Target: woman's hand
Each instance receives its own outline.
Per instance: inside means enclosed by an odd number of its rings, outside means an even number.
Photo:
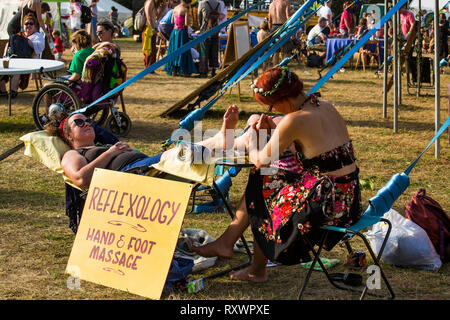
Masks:
[[[111,146],[107,152],[109,152],[114,155],[118,155],[122,153],[127,152],[134,151],[127,143],[121,142],[120,141]]]

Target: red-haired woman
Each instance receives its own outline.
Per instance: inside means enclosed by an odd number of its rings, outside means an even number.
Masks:
[[[255,239],[253,262],[248,268],[231,273],[231,279],[247,280],[261,282],[267,280],[266,269],[267,259],[288,265],[310,260],[308,240],[312,243],[317,243],[322,234],[320,227],[324,225],[348,226],[358,221],[361,215],[360,192],[358,178],[358,170],[352,145],[344,120],[330,102],[324,100],[319,102],[316,95],[307,96],[304,91],[303,84],[296,75],[284,67],[275,67],[264,72],[253,85],[257,101],[275,111],[286,115],[276,124],[270,117],[263,114],[251,127],[248,147],[250,160],[255,165],[250,174],[246,190],[237,210],[235,218],[224,233],[216,241],[200,247],[191,247],[194,251],[203,256],[217,256],[228,258],[232,257],[234,244],[250,224]],[[262,134],[262,128],[270,128],[274,129],[269,141],[263,146],[257,147],[257,136]],[[330,250],[341,238],[341,234],[330,233],[327,238],[325,249]],[[283,160],[280,155],[286,155],[286,150],[291,150]]]

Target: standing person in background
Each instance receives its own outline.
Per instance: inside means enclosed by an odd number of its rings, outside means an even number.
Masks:
[[[414,13],[409,10],[406,9],[406,3],[405,5],[401,7],[399,11],[400,15],[400,21],[401,29],[403,36],[405,40],[409,40],[408,39],[411,33],[415,23],[415,17]]]
[[[91,4],[89,5],[89,9],[90,7],[92,17],[91,22],[91,35],[93,42],[96,42],[97,40],[97,33],[96,35],[98,17],[98,13],[97,2],[100,0],[91,0]]]
[[[264,19],[261,23],[259,27],[259,29],[257,33],[257,42],[260,43],[270,34],[270,31],[267,19]],[[270,62],[271,61],[267,60],[263,62],[261,66],[263,72],[267,70],[270,66]]]
[[[349,10],[350,2],[348,1],[343,4],[343,11],[341,17],[339,28],[339,31],[341,35],[341,37],[348,37],[352,30],[352,22],[353,20],[352,15]]]
[[[174,24],[174,28],[171,34],[168,49],[168,55],[174,52],[189,42],[188,31],[190,18],[189,9],[192,0],[182,0],[180,4],[173,9],[172,22]],[[189,50],[170,61],[165,65],[164,69],[168,75],[175,76],[181,75],[188,77],[193,73],[197,73],[197,69],[193,62],[191,50]]]
[[[144,58],[144,64],[145,68],[146,68],[156,62],[156,55],[157,51],[156,46],[157,20],[161,17],[158,15],[162,14],[163,10],[165,7],[166,0],[146,0],[144,7],[145,17],[146,21],[142,35],[143,48]],[[154,71],[151,73],[155,73]]]
[[[70,4],[69,8],[70,12],[70,22],[72,33],[76,32],[77,30],[82,29],[81,16],[81,5],[80,0],[70,0]]]
[[[325,1],[325,5],[322,6],[318,13],[319,19],[320,17],[324,17],[328,20],[327,25],[329,27],[330,31],[333,29],[331,25],[332,23],[333,13],[331,9],[332,1],[333,0],[327,0],[329,1]]]
[[[118,9],[113,6],[111,8],[111,12],[110,10],[109,15],[111,21],[115,26],[120,27],[119,25],[118,14]]]
[[[62,57],[64,51],[63,42],[61,38],[61,35],[59,30],[54,30],[52,34],[54,40],[54,44],[55,46],[53,54],[54,54],[55,60],[65,62],[65,61]]]
[[[219,33],[217,32],[200,44],[200,63],[199,65],[200,77],[206,77],[208,73],[209,69],[211,69],[211,77],[215,77],[216,70],[219,66],[218,53],[219,55]],[[198,9],[198,19],[200,27],[200,32],[204,33],[218,26],[219,21],[225,17],[221,12],[221,3],[217,0],[203,0],[199,2]]]
[[[270,32],[274,31],[286,22],[291,15],[292,11],[290,0],[275,0],[269,5],[268,21]],[[274,53],[273,57],[273,61],[274,65],[279,65],[279,52],[283,53],[283,59],[285,55],[289,54],[292,46],[291,40],[288,40],[282,48],[278,51]]]
[[[219,0],[220,6],[221,20],[220,18],[218,23],[219,25],[223,23],[227,20],[227,15],[228,15],[226,6],[223,0]],[[226,28],[223,28],[219,31],[222,33],[226,33]]]
[[[441,13],[439,20],[438,33],[438,48],[437,46],[439,59],[440,60],[447,57],[449,53],[448,52],[448,34],[449,36],[448,25],[449,25],[445,15],[445,13]]]
[[[40,0],[24,0],[20,2],[19,10],[13,16],[8,24],[7,31],[9,36],[19,33],[23,24],[23,20],[28,13],[32,13],[36,17],[38,22],[37,29],[42,28],[42,29],[49,40],[51,38],[51,34],[49,34],[45,27],[45,23],[42,19],[42,15],[46,13],[50,9],[48,4],[44,3]]]

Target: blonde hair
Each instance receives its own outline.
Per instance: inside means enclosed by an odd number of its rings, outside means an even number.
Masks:
[[[71,39],[71,41],[75,46],[78,50],[91,47],[92,46],[92,42],[91,37],[88,33],[88,32],[82,29],[81,29],[72,34]]]

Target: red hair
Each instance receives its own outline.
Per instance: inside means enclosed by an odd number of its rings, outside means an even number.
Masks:
[[[288,70],[287,70],[283,80],[279,85],[277,89],[271,94],[265,96],[259,93],[255,93],[255,98],[258,102],[262,104],[271,106],[284,100],[290,98],[294,98],[298,96],[303,90],[303,83],[296,74]],[[280,79],[282,76],[283,69],[280,67],[274,67],[267,70],[258,78],[256,83],[256,87],[262,89],[266,92],[272,90],[275,85]]]

